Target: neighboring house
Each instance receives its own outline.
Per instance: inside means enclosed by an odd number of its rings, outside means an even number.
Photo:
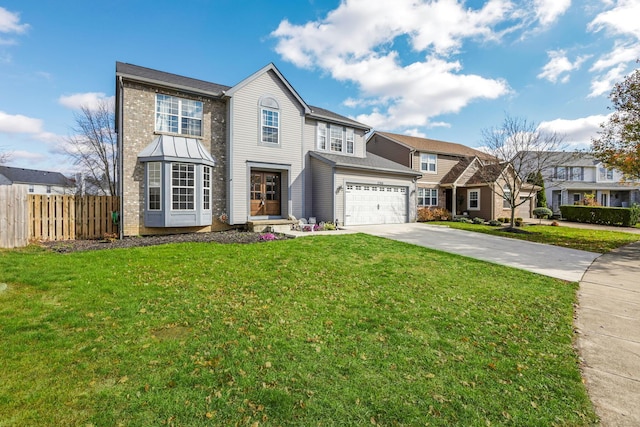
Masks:
[[[501,178],[502,173],[512,173],[512,168],[505,170],[506,163],[496,164],[495,158],[483,152],[460,144],[430,139],[377,131],[368,138],[366,151],[394,161],[421,173],[422,177],[417,181],[417,207],[443,207],[456,216],[465,215],[482,218],[486,220],[510,216],[510,208],[508,203],[502,196],[503,192],[494,186],[504,187],[505,183]],[[529,186],[521,187],[517,190],[521,193],[523,204],[516,208],[516,217],[530,218],[532,209],[535,205],[535,192],[531,192]]]
[[[550,166],[543,175],[547,202],[554,213],[559,214],[561,205],[571,205],[583,202],[586,195],[592,195],[597,203],[603,206],[618,207],[628,207],[635,203],[640,204],[640,182],[624,182],[622,174],[617,170],[608,168],[600,161],[590,154],[577,152],[548,152],[545,161]]]
[[[119,139],[121,214],[124,235],[134,235],[217,230],[264,220],[272,221],[314,217],[317,222],[328,221],[349,225],[415,221],[415,182],[421,173],[366,152],[365,135],[369,130],[368,126],[324,109],[307,104],[273,64],[269,64],[233,86],[226,86],[119,62],[116,66],[116,127]]]
[[[58,172],[54,172],[5,166],[0,166],[0,185],[7,185],[22,186],[26,188],[29,194],[40,195],[48,195],[71,194],[75,194],[75,183]]]

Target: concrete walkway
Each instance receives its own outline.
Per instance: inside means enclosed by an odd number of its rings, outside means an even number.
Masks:
[[[581,282],[578,295],[579,305],[575,323],[578,333],[577,345],[583,364],[583,376],[591,399],[601,420],[603,426],[640,426],[640,241],[615,250],[598,258],[586,272]]]
[[[374,235],[482,260],[494,263],[513,267],[552,277],[570,281],[580,281],[585,271],[600,254],[525,241],[454,229],[444,226],[430,225],[422,223],[407,223],[401,224],[345,227],[350,230]]]

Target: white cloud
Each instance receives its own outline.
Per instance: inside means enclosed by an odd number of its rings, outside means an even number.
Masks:
[[[597,15],[588,25],[588,30],[595,32],[603,32],[615,38],[614,45],[609,53],[602,55],[589,70],[598,74],[592,79],[590,97],[595,97],[608,93],[615,83],[621,80],[630,69],[635,60],[640,57],[640,20],[636,17],[640,16],[640,3],[636,0],[619,0],[615,2],[604,2],[609,9]]]
[[[20,19],[19,14],[11,12],[4,8],[0,6],[0,32],[5,33],[15,33],[20,34],[26,32],[30,26],[27,24],[20,24]]]
[[[552,132],[564,137],[564,142],[568,144],[572,149],[587,148],[590,146],[592,138],[597,137],[600,129],[600,124],[606,122],[609,116],[605,115],[593,115],[586,117],[572,120],[566,119],[557,119],[540,123],[538,127],[541,130]]]
[[[28,117],[23,115],[10,115],[0,110],[0,133],[29,133],[33,134],[42,132],[42,120]]]
[[[571,0],[534,0],[534,7],[536,16],[541,25],[548,26],[552,24],[571,7]]]
[[[105,93],[99,92],[89,92],[87,93],[79,93],[66,96],[61,96],[58,100],[59,103],[64,106],[71,109],[78,110],[83,107],[87,107],[91,110],[97,109],[102,102],[114,103],[115,97],[107,97]]]
[[[560,81],[562,83],[568,83],[570,76],[570,72],[579,69],[586,59],[588,59],[588,56],[580,56],[572,63],[568,58],[565,50],[547,51],[549,62],[544,66],[541,73],[536,76],[540,79],[545,79],[553,83]]]
[[[386,2],[372,2],[368,0],[346,0],[322,19],[297,26],[284,19],[271,35],[278,39],[276,51],[286,60],[301,68],[318,68],[329,73],[335,80],[355,82],[361,93],[361,99],[348,98],[344,103],[348,106],[373,109],[370,113],[358,116],[358,120],[378,128],[407,128],[430,125],[430,118],[445,113],[454,113],[477,99],[495,99],[510,92],[509,86],[504,80],[463,73],[461,63],[446,60],[459,51],[465,40],[493,41],[509,30],[510,25],[519,12],[510,0],[489,0],[479,9],[468,8],[462,0],[436,0],[430,1],[396,0],[391,8]],[[415,52],[424,53],[424,60],[405,65],[393,45],[398,37],[406,37]]]
[[[41,162],[47,160],[47,156],[45,154],[34,152],[19,150],[15,150],[11,152],[11,156],[12,162],[26,161],[30,162]]]

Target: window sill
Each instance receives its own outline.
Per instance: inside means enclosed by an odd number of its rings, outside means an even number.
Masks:
[[[177,137],[190,138],[195,139],[202,140],[206,139],[202,136],[200,136],[185,134],[175,133],[158,131],[154,131],[154,135],[164,135]]]

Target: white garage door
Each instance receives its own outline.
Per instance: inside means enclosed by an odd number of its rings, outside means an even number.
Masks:
[[[346,185],[345,198],[345,225],[387,224],[396,223],[405,223],[408,219],[407,211],[408,207],[408,203],[407,187],[389,186],[350,183]]]

